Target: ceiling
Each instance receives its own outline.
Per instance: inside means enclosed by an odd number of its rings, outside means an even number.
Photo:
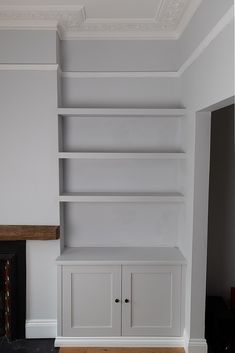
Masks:
[[[47,28],[49,29],[57,27],[60,34],[63,39],[79,38],[84,39],[98,39],[102,38],[119,39],[178,39],[181,34],[202,0],[0,0],[0,28]]]

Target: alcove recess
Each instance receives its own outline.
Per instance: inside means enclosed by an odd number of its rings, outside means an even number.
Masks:
[[[185,109],[92,109],[58,108],[59,138],[59,154],[60,193],[59,197],[61,218],[62,254],[67,247],[79,248],[84,247],[179,247],[179,238],[184,226],[185,161],[186,157],[184,137],[185,121]]]

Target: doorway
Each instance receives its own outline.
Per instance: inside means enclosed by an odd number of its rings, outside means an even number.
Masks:
[[[235,154],[234,149],[235,145],[234,128],[234,104],[223,108],[212,112],[211,129],[210,166],[209,189],[208,237],[207,264],[207,293],[206,316],[206,336],[209,347],[209,352],[218,353],[235,353],[235,307],[233,307],[235,289]]]

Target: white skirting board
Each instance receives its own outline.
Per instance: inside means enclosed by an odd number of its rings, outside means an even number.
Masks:
[[[165,338],[157,337],[56,337],[55,344],[56,347],[184,347],[185,343],[184,337],[163,337]]]
[[[55,342],[55,347],[83,347],[87,346],[92,347],[96,346],[97,347],[184,347],[186,352],[187,353],[207,353],[207,344],[205,339],[188,339],[185,337],[147,337],[64,337],[56,336],[57,330],[57,320],[26,320],[26,338],[52,338],[56,337]]]
[[[55,338],[57,333],[57,320],[27,320],[26,323],[26,338]]]
[[[186,353],[207,353],[207,344],[205,339],[192,339],[188,340],[183,337],[166,337],[162,338],[158,337],[99,337],[63,337],[57,336],[55,342],[55,347],[184,347]]]
[[[188,343],[185,348],[186,353],[207,353],[208,351],[207,343],[205,339],[190,339]]]

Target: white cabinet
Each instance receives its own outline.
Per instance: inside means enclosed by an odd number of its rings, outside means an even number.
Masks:
[[[179,336],[181,332],[180,327],[181,279],[181,266],[123,266],[122,273],[122,297],[123,301],[122,312],[122,334],[129,336]]]
[[[74,265],[72,266],[62,266],[62,335],[67,337],[124,336],[180,336],[181,332],[181,291],[182,281],[181,276],[182,270],[182,266],[167,266],[123,265],[114,266],[110,265],[104,266]]]
[[[62,275],[63,279],[63,291],[62,295],[63,299],[63,335],[68,336],[119,336],[121,333],[121,311],[120,307],[121,289],[121,266],[64,266]],[[120,302],[115,302],[116,298]]]

